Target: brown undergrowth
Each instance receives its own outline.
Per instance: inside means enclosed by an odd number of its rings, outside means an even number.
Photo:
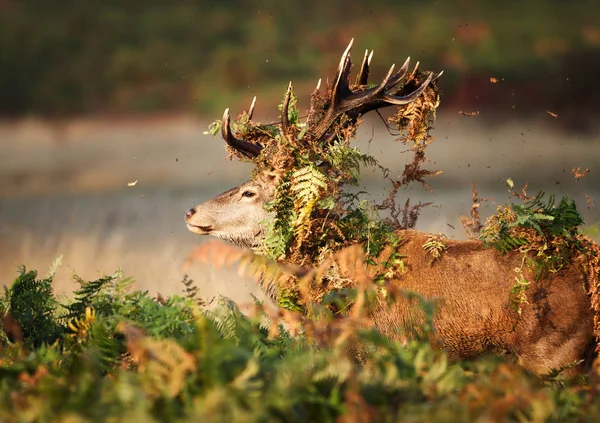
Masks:
[[[321,304],[325,298],[329,294],[359,287],[367,288],[374,286],[372,277],[368,274],[364,251],[361,245],[353,245],[340,250],[332,254],[316,267],[299,266],[282,262],[278,263],[266,257],[218,240],[211,240],[195,248],[186,261],[186,269],[194,262],[205,263],[210,263],[218,268],[229,267],[236,264],[239,277],[249,277],[260,284],[262,290],[269,296],[277,300],[280,304],[297,311],[306,311],[311,307],[317,304]],[[295,300],[293,304],[281,304],[286,298]]]
[[[265,293],[286,293],[287,297],[275,299],[281,303],[282,299],[294,298],[296,303],[274,309],[258,301],[250,306],[240,306],[250,318],[263,317],[263,327],[268,328],[269,338],[274,340],[285,331],[292,336],[301,336],[316,348],[335,351],[344,362],[358,363],[369,368],[377,362],[377,350],[365,349],[361,337],[373,327],[373,310],[390,307],[401,298],[407,306],[414,308],[415,325],[403,327],[404,342],[424,342],[432,331],[435,306],[416,293],[404,290],[396,285],[378,284],[374,272],[370,271],[361,245],[354,245],[337,251],[316,267],[310,268],[274,262],[265,257],[218,240],[212,240],[196,248],[188,257],[186,268],[194,262],[207,263],[217,267],[237,265],[239,277],[250,277],[259,284]],[[445,364],[447,359],[442,351],[436,351],[440,358]],[[387,343],[382,336],[378,342]],[[393,256],[392,252],[387,259]]]

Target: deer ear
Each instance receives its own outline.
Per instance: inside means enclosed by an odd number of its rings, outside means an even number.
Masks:
[[[280,174],[274,171],[267,171],[266,173],[266,177],[269,181],[277,183],[279,183],[280,179]]]
[[[264,180],[275,185],[279,183],[281,178],[280,173],[271,169],[269,170],[263,170],[261,175],[263,179]]]

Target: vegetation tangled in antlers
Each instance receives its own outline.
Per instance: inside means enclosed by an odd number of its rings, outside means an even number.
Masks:
[[[398,209],[394,200],[398,188],[417,180],[426,186],[424,178],[439,172],[421,168],[425,159],[425,149],[432,140],[429,130],[439,103],[439,91],[432,73],[418,71],[418,65],[409,73],[409,58],[396,73],[393,65],[380,84],[368,85],[369,68],[373,52],[366,52],[355,83],[351,81],[350,71],[352,64],[349,53],[352,41],[341,58],[336,78],[322,90],[320,81],[311,96],[309,111],[304,122],[300,120],[296,97],[290,84],[279,108],[281,112],[280,123],[262,124],[252,121],[255,100],[247,113],[242,113],[237,122],[231,122],[228,109],[222,120],[213,123],[208,131],[214,135],[220,131],[228,144],[230,156],[243,160],[252,160],[256,165],[255,174],[265,169],[273,170],[281,176],[276,199],[269,207],[275,214],[262,252],[273,259],[281,259],[302,265],[316,265],[341,248],[365,240],[368,253],[376,253],[393,229],[413,227],[422,205]],[[411,145],[413,159],[397,179],[391,179],[389,170],[380,166],[375,158],[349,146],[363,115],[368,111],[392,105],[397,109],[387,120],[387,125],[400,132],[399,141]],[[378,167],[392,184],[392,191],[384,203],[372,206],[360,201],[357,195],[347,192],[345,187],[358,185],[361,166]],[[392,211],[391,217],[384,221],[372,218],[373,208]]]

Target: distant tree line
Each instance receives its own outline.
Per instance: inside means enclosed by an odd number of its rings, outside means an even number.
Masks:
[[[591,78],[600,72],[600,1],[569,2],[554,0],[502,1],[410,1],[372,0],[368,2],[303,0],[294,4],[272,0],[180,0],[176,2],[96,0],[63,2],[0,0],[0,115],[13,116],[28,114],[55,116],[91,113],[123,113],[165,110],[205,112],[213,113],[228,105],[242,105],[258,90],[278,100],[290,79],[300,87],[332,74],[337,58],[351,37],[355,37],[354,59],[360,62],[364,48],[374,49],[374,74],[383,74],[391,62],[401,63],[408,54],[426,69],[445,71],[443,88],[447,97],[458,102],[473,81],[508,81],[513,88],[521,82],[534,85],[521,102],[539,101],[558,108],[566,96],[584,107],[596,103],[598,84],[589,85]]]

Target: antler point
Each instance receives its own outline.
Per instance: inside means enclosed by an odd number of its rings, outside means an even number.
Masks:
[[[342,56],[342,62],[341,62],[343,66],[345,59],[348,55],[350,50],[351,50],[354,40],[354,38],[353,37],[347,47]]]
[[[253,116],[255,106],[257,98],[257,96],[254,96],[253,100],[250,106],[248,113],[248,118],[251,120]]]

